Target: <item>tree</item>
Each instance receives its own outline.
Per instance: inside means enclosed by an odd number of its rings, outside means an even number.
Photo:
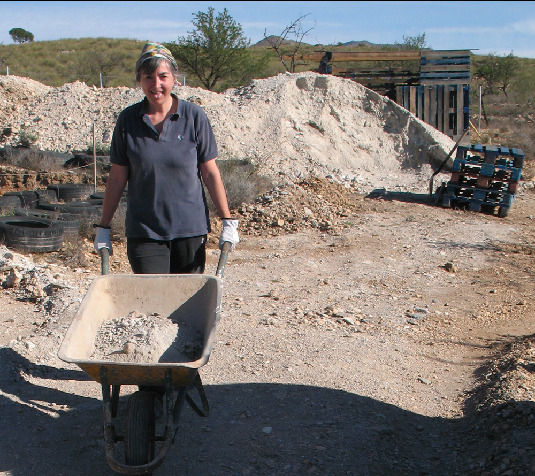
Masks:
[[[6,47],[5,47],[3,43],[0,43],[0,65],[5,66],[6,66],[8,60],[12,54],[12,52],[8,51]]]
[[[123,57],[123,54],[113,53],[94,49],[82,53],[78,56],[77,61],[75,75],[83,78],[87,84],[100,84],[100,75],[102,75],[102,84],[105,88],[107,81],[107,77],[119,64]]]
[[[15,43],[22,43],[33,42],[34,40],[34,36],[32,33],[21,28],[12,28],[9,32],[9,34],[12,38]]]
[[[251,43],[244,37],[242,27],[229,14],[226,8],[215,16],[213,7],[209,7],[208,12],[197,12],[194,16],[193,25],[195,30],[188,32],[188,36],[178,38],[178,42],[173,42],[166,45],[170,50],[179,64],[188,72],[196,76],[208,90],[213,90],[218,82],[222,80],[238,80],[244,76],[250,75],[255,66],[247,49]]]
[[[486,94],[495,94],[499,91],[502,91],[506,97],[510,85],[518,70],[519,62],[517,56],[516,58],[511,51],[509,55],[501,57],[495,55],[495,53],[490,53],[489,55],[476,59],[475,64],[475,71],[474,76],[483,83]]]
[[[425,33],[423,33],[413,37],[409,36],[403,36],[403,43],[400,44],[396,42],[402,49],[414,50],[418,50],[425,49],[430,47],[426,42],[425,37]]]
[[[280,35],[276,36],[271,35],[267,37],[267,29],[264,33],[264,39],[275,52],[288,72],[295,72],[296,65],[299,65],[299,57],[302,51],[303,40],[315,27],[315,25],[307,30],[303,26],[303,20],[310,14],[308,13],[299,17],[288,26],[284,28]]]
[[[492,52],[485,56],[476,58],[474,62],[474,76],[481,86],[482,110],[486,124],[488,125],[488,119],[486,113],[484,102],[484,97],[502,92],[507,98],[507,93],[512,81],[518,72],[519,63],[518,58],[514,56],[512,52],[509,55],[501,57]]]

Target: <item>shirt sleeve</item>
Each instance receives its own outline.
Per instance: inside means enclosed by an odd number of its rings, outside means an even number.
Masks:
[[[217,145],[214,133],[209,120],[205,112],[200,108],[198,108],[198,112],[196,124],[197,155],[198,163],[203,163],[216,158],[218,156]]]
[[[110,163],[125,166],[129,165],[126,149],[126,132],[123,118],[123,114],[120,114],[115,126],[113,133],[112,138],[110,149]]]

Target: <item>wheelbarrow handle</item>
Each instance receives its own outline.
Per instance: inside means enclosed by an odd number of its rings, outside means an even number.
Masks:
[[[227,241],[223,243],[217,267],[216,274],[217,277],[222,278],[223,276],[224,269],[227,261],[229,251],[232,249],[232,243]]]
[[[217,277],[222,278],[225,266],[228,258],[228,254],[232,247],[232,242],[224,242],[221,251],[217,267],[216,274]],[[104,247],[99,249],[99,253],[101,258],[101,274],[106,276],[109,272],[109,249]]]
[[[109,249],[105,247],[99,249],[99,254],[101,258],[101,274],[106,276],[109,272]]]

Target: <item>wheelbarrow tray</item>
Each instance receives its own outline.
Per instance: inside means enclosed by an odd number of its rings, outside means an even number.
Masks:
[[[197,374],[198,368],[204,365],[208,362],[215,335],[216,327],[220,318],[222,289],[221,278],[215,276],[184,274],[175,275],[163,274],[148,274],[140,275],[128,274],[126,275],[103,275],[94,279],[85,295],[58,351],[59,358],[66,362],[76,364],[97,382],[101,383],[101,370],[105,371],[108,385],[165,385],[165,373],[168,368],[171,372],[173,386],[189,386]],[[167,317],[175,322],[183,322],[201,332],[203,342],[202,353],[199,359],[187,362],[139,363],[118,362],[91,359],[96,335],[101,324],[108,320],[125,316],[135,310],[145,314],[156,313]]]

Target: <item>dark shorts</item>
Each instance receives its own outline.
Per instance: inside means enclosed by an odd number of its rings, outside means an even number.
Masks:
[[[206,252],[206,235],[187,238],[181,238],[169,241],[158,241],[149,239],[135,238],[127,238],[127,254],[132,270],[135,274],[202,274],[205,268]]]

